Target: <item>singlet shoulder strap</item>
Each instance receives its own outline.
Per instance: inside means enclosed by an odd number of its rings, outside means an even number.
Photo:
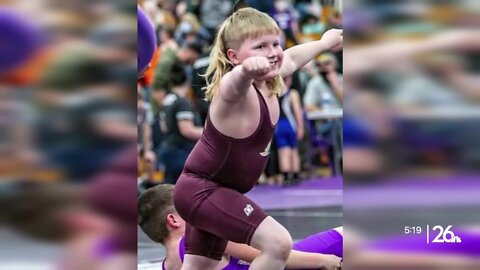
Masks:
[[[179,252],[180,258],[183,264],[185,253],[185,236],[182,236],[179,244]]]
[[[268,109],[266,101],[260,91],[255,85],[256,84],[252,84],[254,88],[256,91],[257,95],[259,98],[261,105],[259,106],[263,107],[263,108],[268,110],[267,107]],[[262,112],[263,114],[263,109]]]

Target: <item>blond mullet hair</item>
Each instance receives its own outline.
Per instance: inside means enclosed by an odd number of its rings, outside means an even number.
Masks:
[[[241,45],[243,41],[249,38],[255,38],[262,35],[269,34],[279,35],[280,31],[279,27],[271,17],[264,13],[252,8],[241,8],[224,21],[218,31],[210,56],[210,63],[204,76],[206,80],[205,95],[207,101],[211,101],[214,95],[218,92],[220,81],[224,75],[233,69],[234,65],[229,61],[226,53],[229,48],[238,49]],[[266,82],[268,88],[271,95],[282,95],[285,89],[283,79],[278,75],[271,80]]]

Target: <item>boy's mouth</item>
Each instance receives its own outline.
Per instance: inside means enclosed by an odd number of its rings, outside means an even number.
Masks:
[[[270,61],[270,65],[272,66],[276,66],[278,62],[279,61]]]

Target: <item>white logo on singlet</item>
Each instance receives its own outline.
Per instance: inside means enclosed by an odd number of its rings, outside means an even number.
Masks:
[[[271,144],[271,139],[270,141],[263,152],[260,153],[260,155],[266,157],[264,156],[268,156],[270,152],[269,152]]]
[[[242,260],[239,260],[237,263],[237,264],[242,265],[250,265],[250,263]]]
[[[244,209],[245,214],[248,216],[253,212],[254,208],[249,204],[248,203]]]

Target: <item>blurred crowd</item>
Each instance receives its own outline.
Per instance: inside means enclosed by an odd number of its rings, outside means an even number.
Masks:
[[[136,71],[136,3],[131,1],[61,1],[53,0],[21,1],[0,1],[0,146],[0,225],[1,250],[0,269],[15,268],[32,269],[41,265],[64,269],[133,269],[136,265],[136,146],[137,131],[135,123],[136,111],[135,101]],[[32,239],[40,242],[38,246],[32,245]]]
[[[478,144],[473,136],[478,130],[480,92],[478,88],[479,77],[478,54],[479,48],[478,33],[478,9],[472,1],[443,1],[439,4],[433,1],[355,1],[344,6],[345,28],[348,37],[345,47],[345,66],[347,99],[345,103],[344,136],[344,168],[347,180],[387,178],[399,174],[405,175],[421,173],[431,174],[470,173],[478,171]]]
[[[167,1],[143,0],[138,3],[149,17],[157,33],[158,47],[148,69],[139,81],[138,88],[139,167],[139,177],[140,191],[158,183],[175,183],[183,168],[184,163],[194,144],[200,138],[207,114],[209,105],[205,100],[204,94],[205,80],[203,76],[209,63],[209,56],[216,30],[227,17],[239,8],[247,6],[253,7],[270,15],[277,23],[282,31],[281,42],[284,49],[304,42],[320,39],[323,33],[332,28],[342,28],[341,1],[292,1],[286,0],[264,1],[237,1],[203,0]],[[298,183],[301,178],[312,176],[312,174],[332,175],[333,159],[341,160],[341,124],[332,124],[341,122],[341,114],[337,119],[312,120],[307,118],[307,111],[337,109],[341,111],[343,99],[342,52],[324,52],[287,80],[288,94],[282,97],[280,103],[282,109],[281,118],[271,146],[270,160],[260,183],[286,185]],[[333,129],[338,129],[334,139],[331,134]],[[317,141],[322,141],[322,146],[312,146]],[[312,147],[319,148],[316,152],[310,151]]]
[[[133,9],[135,5],[124,1],[123,5],[93,0],[89,5],[79,4],[69,1],[36,1],[38,7],[25,4],[18,0],[10,9],[4,11],[15,15],[32,29],[22,34],[38,36],[39,41],[30,58],[15,66],[2,72],[2,93],[5,115],[10,115],[11,124],[5,120],[2,139],[11,145],[11,149],[3,149],[4,157],[12,163],[12,159],[16,159],[12,177],[38,177],[46,181],[53,181],[60,178],[72,181],[85,182],[100,171],[109,162],[115,152],[136,138],[135,118],[136,110],[131,87],[135,85],[136,27],[136,16]],[[52,173],[47,176],[41,173],[28,175],[17,175],[37,168],[42,171],[50,168]],[[5,38],[22,38],[18,36],[5,36]],[[10,53],[20,53],[16,47]],[[21,150],[14,146],[21,145]],[[5,175],[10,170],[6,168]]]
[[[480,222],[473,209],[478,209],[478,202],[469,191],[478,190],[479,146],[477,138],[480,115],[478,52],[480,48],[478,26],[480,11],[475,1],[378,1],[363,0],[344,2],[344,27],[347,38],[344,45],[345,97],[343,162],[344,170],[344,215],[346,259],[345,267],[356,269],[443,269],[478,269],[478,254],[469,253],[468,246],[478,241],[478,226]],[[462,245],[428,244],[436,234],[431,228],[437,224],[441,226],[452,225],[456,235],[461,235],[464,227],[471,234],[462,238]],[[413,224],[420,229],[411,235],[405,228]]]

